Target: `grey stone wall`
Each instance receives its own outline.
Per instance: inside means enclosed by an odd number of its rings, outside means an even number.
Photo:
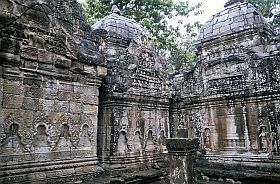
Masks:
[[[54,181],[67,182],[81,181],[87,177],[93,177],[101,173],[102,169],[97,164],[97,120],[99,97],[99,87],[101,83],[101,78],[105,76],[107,71],[104,65],[104,56],[98,51],[101,37],[91,31],[90,26],[85,23],[81,5],[74,1],[19,1],[1,0],[0,17],[0,85],[1,112],[0,125],[0,183],[27,182],[35,183],[40,182],[45,183]]]
[[[183,123],[187,128],[185,134],[200,141],[200,156],[198,160],[199,182],[220,182],[243,183],[250,181],[262,183],[269,182],[279,182],[280,141],[279,103],[279,75],[280,71],[279,38],[252,5],[237,0],[229,1],[224,10],[210,18],[201,30],[197,43],[198,62],[192,71],[175,75],[171,81],[166,71],[166,61],[157,54],[147,31],[134,21],[121,16],[115,8],[113,13],[91,27],[85,23],[82,7],[74,0],[43,0],[39,1],[1,0],[0,15],[0,177],[0,183],[57,183],[97,182],[93,179],[105,173],[117,177],[97,181],[100,182],[126,182],[153,181],[165,176],[166,160],[166,138],[175,137],[177,127]]]
[[[166,152],[165,144],[165,140],[169,135],[169,108],[171,96],[171,88],[165,68],[165,63],[164,59],[157,55],[150,40],[148,32],[137,23],[118,14],[113,13],[94,25],[93,26],[94,30],[104,29],[108,32],[108,36],[105,40],[104,54],[106,58],[108,73],[101,88],[102,94],[100,100],[99,133],[98,148],[100,157],[104,166],[111,172],[120,162],[123,166],[118,170],[137,170],[149,167],[158,167],[158,164],[164,162],[162,153]],[[113,170],[117,173],[117,169]]]
[[[190,72],[178,75],[173,79],[174,101],[172,107],[171,135],[174,135],[174,128],[183,120],[188,127],[188,133],[190,137],[196,137],[200,139],[202,151],[206,153],[199,160],[200,173],[205,180],[238,182],[255,181],[262,178],[259,182],[271,182],[279,180],[278,169],[273,165],[279,163],[279,109],[279,40],[262,16],[256,10],[253,6],[247,3],[235,2],[219,13],[211,17],[202,28],[197,42],[198,60],[196,67]],[[275,174],[269,179],[265,177],[271,172]],[[253,175],[249,173],[258,171],[261,175]],[[254,167],[263,162],[261,168]]]

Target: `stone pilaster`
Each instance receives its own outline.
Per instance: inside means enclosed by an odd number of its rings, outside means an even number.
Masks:
[[[178,128],[177,132],[177,136],[176,138],[172,138],[167,140],[167,148],[169,153],[170,161],[170,184],[193,184],[197,183],[196,170],[195,168],[196,152],[199,146],[199,142],[198,139],[194,138],[184,138],[182,132],[186,132],[186,128]]]

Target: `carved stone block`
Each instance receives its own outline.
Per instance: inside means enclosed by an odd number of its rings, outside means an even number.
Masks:
[[[20,95],[4,94],[3,97],[3,108],[12,109],[17,109],[21,107],[23,101],[23,97],[24,96]]]
[[[44,91],[43,90],[45,97],[44,95],[45,99],[52,100],[56,100],[58,95],[58,90],[54,88],[45,88],[43,89]]]
[[[23,92],[24,91],[23,88],[22,84],[19,82],[14,81],[4,80],[3,88],[3,92],[6,94],[10,94],[21,95]]]
[[[53,64],[54,62],[54,53],[48,52],[47,50],[43,49],[38,49],[38,62],[50,64]]]
[[[57,58],[55,61],[55,66],[58,68],[62,68],[69,69],[71,65],[71,60],[64,58]]]
[[[63,101],[55,100],[54,103],[54,110],[57,112],[62,112],[66,113],[69,112],[70,105],[69,101]]]
[[[65,91],[59,90],[58,93],[58,100],[63,101],[72,101],[73,92],[69,91]]]
[[[27,97],[24,97],[23,99],[22,106],[21,108],[25,110],[29,110],[36,111],[39,109],[39,99]]]
[[[25,46],[23,45],[21,49],[21,57],[29,60],[33,60],[37,61],[38,57],[37,59],[37,48],[35,47]]]
[[[70,103],[70,112],[73,113],[81,113],[82,111],[82,109],[83,105],[81,103],[71,102]]]

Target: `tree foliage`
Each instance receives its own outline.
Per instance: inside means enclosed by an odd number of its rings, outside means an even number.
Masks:
[[[256,7],[257,7],[258,11],[262,13],[263,15],[268,21],[272,26],[274,28],[279,30],[280,24],[280,0],[248,0],[248,2],[252,4]]]
[[[188,1],[180,1],[175,3],[174,0],[86,0],[84,4],[86,14],[89,22],[93,24],[110,13],[112,5],[116,4],[121,11],[122,15],[135,20],[147,28],[150,32],[155,43],[157,49],[161,54],[165,54],[166,58],[167,58],[172,69],[186,68],[189,67],[194,60],[195,56],[194,52],[193,41],[196,35],[196,29],[200,28],[200,23],[196,22],[192,24],[184,24],[184,20],[192,14],[197,15],[203,12],[200,10],[201,2],[194,6],[191,6]],[[177,21],[175,26],[170,24],[171,18]]]

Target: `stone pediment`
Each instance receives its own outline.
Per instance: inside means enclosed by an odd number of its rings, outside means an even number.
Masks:
[[[127,94],[142,95],[146,96],[165,97],[170,97],[170,84],[168,80],[168,75],[165,69],[164,62],[165,62],[163,58],[159,57],[152,47],[151,44],[146,35],[141,35],[136,37],[131,41],[127,50],[124,54],[119,56],[119,57],[116,61],[108,62],[109,68],[113,68],[108,73],[106,85],[109,90],[110,87],[110,90]]]
[[[108,74],[106,77],[104,85],[107,91],[115,92],[130,95],[138,95],[160,97],[166,97],[170,98],[170,85],[164,59],[159,56],[155,50],[148,31],[135,21],[122,16],[114,12],[92,26],[92,30],[104,30],[108,32],[108,36],[105,41],[104,53],[106,57],[106,62],[108,69]]]

